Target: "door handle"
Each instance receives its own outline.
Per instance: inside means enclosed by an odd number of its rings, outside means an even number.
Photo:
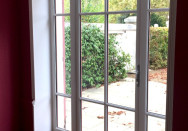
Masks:
[[[140,81],[140,65],[137,65],[136,72],[136,86],[139,87]]]

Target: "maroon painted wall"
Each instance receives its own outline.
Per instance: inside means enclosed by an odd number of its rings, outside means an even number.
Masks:
[[[20,0],[20,24],[21,24],[20,28],[20,32],[21,38],[20,36],[21,46],[20,45],[21,53],[21,73],[22,71],[21,78],[21,88],[22,86],[20,98],[21,104],[21,111],[20,115],[22,116],[21,124],[21,128],[20,129],[24,131],[33,131],[33,114],[32,99],[32,95],[31,76],[31,69],[30,50],[30,37],[29,18],[29,5],[28,0]]]
[[[29,8],[27,0],[5,0],[0,2],[0,13],[1,11],[0,20],[0,131],[31,131],[33,130],[32,107],[31,86],[30,55],[30,50],[29,27]]]
[[[18,12],[17,4],[16,1],[10,0],[8,1],[2,1],[0,5],[0,13],[1,11],[0,20],[0,130],[3,131],[9,131],[18,130],[20,118],[19,115],[19,108],[20,102],[19,98],[20,90],[20,72],[19,74],[20,68],[20,61],[19,56],[20,58],[19,39],[18,26],[19,24],[16,15]]]
[[[174,111],[173,116],[174,114],[173,121],[173,131],[188,131],[188,39],[187,41],[188,35],[188,14],[187,16],[188,10],[188,1],[186,0],[178,0],[177,7],[177,22],[176,41],[175,61],[175,76],[174,85]]]

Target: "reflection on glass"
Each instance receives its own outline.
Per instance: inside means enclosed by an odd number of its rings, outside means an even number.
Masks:
[[[57,92],[59,93],[70,94],[71,92],[70,80],[71,72],[71,67],[70,50],[71,45],[70,40],[70,18],[69,16],[63,17],[65,16],[60,16],[56,17],[56,52],[57,58],[56,56],[57,64]]]
[[[148,116],[148,131],[165,131],[165,120],[163,119],[161,119],[153,117]]]
[[[109,46],[108,52],[109,70],[108,69],[109,74],[108,79],[109,79],[108,92],[108,102],[111,103],[125,106],[134,108],[135,106],[135,75],[136,53],[136,18],[137,18],[135,14],[117,14],[113,15],[109,15]]]
[[[56,14],[70,13],[70,0],[55,0],[56,10]]]
[[[150,0],[150,8],[153,8],[151,9],[156,8],[169,8],[170,2],[170,0]]]
[[[59,96],[57,96],[57,124],[59,125],[56,125],[60,128],[65,129],[69,131],[71,131],[71,99]]]
[[[137,0],[109,0],[109,11],[121,11],[136,10],[137,8]]]
[[[156,21],[151,23],[149,39],[149,63],[148,82],[148,111],[156,113],[165,115],[166,107],[167,79],[167,70],[168,50],[168,25],[164,23],[168,23],[168,13],[166,12],[162,12],[158,13],[151,13],[150,16],[151,21]],[[154,16],[156,17],[151,17]],[[154,25],[152,24],[155,23]]]
[[[111,131],[133,131],[135,130],[134,125],[135,127],[135,113],[133,112],[128,111],[124,110],[111,107],[109,107],[108,110],[108,130]]]
[[[92,16],[82,16],[82,20],[81,43],[82,41],[81,45],[82,51],[81,49],[82,55],[81,53],[82,59],[82,97],[85,97],[97,100],[104,101],[104,52],[104,15],[94,15]]]
[[[95,103],[86,102],[82,101],[82,131],[104,131],[104,107],[103,105],[93,104]]]
[[[104,0],[81,0],[81,12],[85,13],[92,12],[104,12]]]

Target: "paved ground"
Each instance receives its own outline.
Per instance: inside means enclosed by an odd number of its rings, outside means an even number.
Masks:
[[[109,91],[109,102],[112,103],[134,108],[135,102],[135,82],[133,78],[126,78],[126,79],[118,82],[109,84],[108,93]],[[103,131],[104,129],[104,107],[101,105],[91,103],[87,102],[83,102],[82,105],[82,123],[83,131]],[[134,112],[132,112],[120,109],[109,107],[109,112],[108,110],[109,118],[108,116],[109,121],[108,125],[109,127],[109,131],[134,131]],[[149,82],[148,99],[149,97],[148,106],[148,110],[151,112],[165,114],[166,96],[166,85],[158,82],[151,81]],[[104,88],[103,86],[99,88],[94,88],[88,89],[82,92],[82,96],[84,97],[103,101],[104,99],[103,95],[104,93]],[[151,117],[149,117],[148,131],[164,131],[165,129],[165,121]],[[70,102],[68,99],[67,101],[67,116],[70,116],[70,106]],[[67,118],[67,129],[70,129],[70,118]],[[58,119],[62,119],[64,118],[60,118]]]

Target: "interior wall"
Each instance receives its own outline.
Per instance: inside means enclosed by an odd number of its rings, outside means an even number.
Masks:
[[[21,52],[20,50],[21,55],[20,59],[21,59],[20,65],[21,79],[21,86],[20,103],[21,101],[20,110],[21,121],[20,130],[23,131],[32,131],[34,130],[33,125],[34,127],[33,118],[33,110],[32,99],[33,101],[32,94],[31,73],[31,65],[30,46],[30,34],[29,15],[29,0],[19,0],[20,7],[19,8],[19,13],[20,19],[19,17],[20,29],[20,39],[21,47],[20,45]]]
[[[51,1],[45,0],[32,0],[32,12],[33,32],[33,37],[31,38],[33,42],[30,44],[33,46],[34,68],[34,92],[33,92],[35,96],[34,101],[34,130],[37,131],[51,131],[52,129],[52,113],[51,106],[52,108],[51,90],[52,92],[51,85],[51,65],[50,58],[51,60],[50,53],[51,55],[50,27],[50,8],[49,2]]]
[[[1,11],[0,20],[0,131],[33,131],[33,116],[32,109],[31,84],[30,73],[31,75],[30,62],[30,49],[29,26],[29,10],[28,1],[24,0],[5,0],[0,2],[0,13]]]
[[[17,4],[15,0],[10,0],[8,1],[1,1],[0,8],[1,15],[0,16],[0,130],[3,131],[13,131],[13,130],[17,131],[19,127],[19,123],[20,119],[19,114],[19,108],[20,102],[19,95],[21,90],[20,85],[20,61],[19,56],[20,58],[19,39],[18,26],[19,24],[18,19],[15,14],[19,13],[18,12]]]
[[[176,40],[175,63],[175,69],[174,88],[174,101],[173,120],[173,131],[187,131],[188,129],[188,69],[187,71],[188,65],[188,44],[187,40],[188,34],[188,14],[187,16],[188,9],[187,4],[188,6],[188,1],[186,0],[177,0],[177,17]]]

